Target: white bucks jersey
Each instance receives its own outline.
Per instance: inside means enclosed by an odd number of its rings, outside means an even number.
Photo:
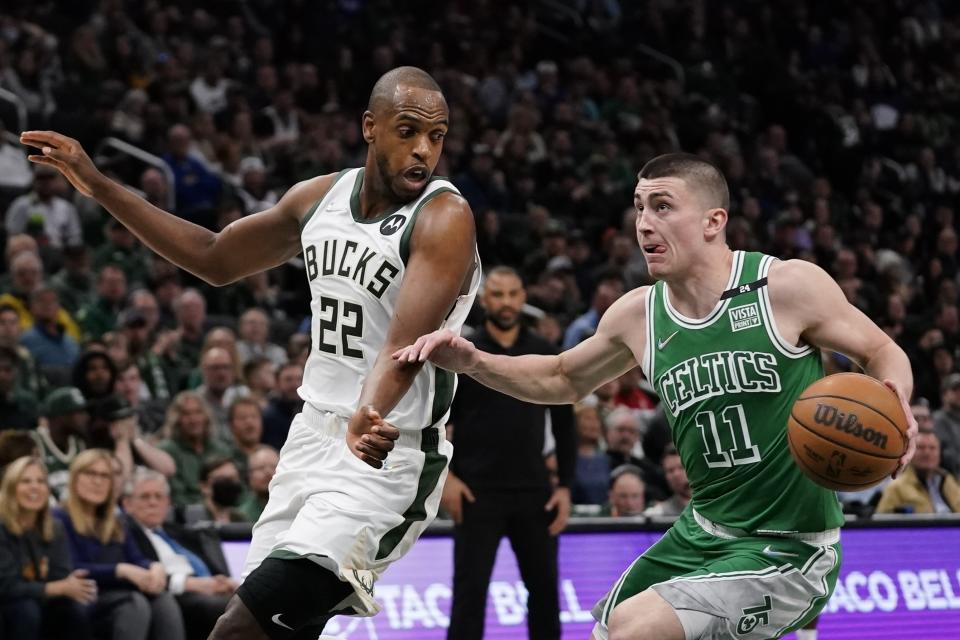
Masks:
[[[306,270],[312,297],[312,348],[299,392],[304,401],[316,408],[349,417],[357,408],[362,386],[385,343],[409,255],[410,242],[417,217],[425,204],[443,192],[459,193],[451,183],[441,178],[431,179],[418,199],[369,221],[360,219],[360,191],[365,169],[345,169],[337,177],[326,195],[313,207],[302,223],[301,236]],[[416,377],[410,389],[385,419],[399,429],[418,430],[446,419],[456,386],[455,375],[427,363]],[[460,295],[442,326],[458,333],[473,303],[480,280],[479,257],[468,293]]]

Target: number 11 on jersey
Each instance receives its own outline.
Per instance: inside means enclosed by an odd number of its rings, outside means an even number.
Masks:
[[[720,413],[720,417],[727,427],[732,441],[726,446],[722,441],[716,414],[712,411],[702,411],[695,415],[695,424],[700,429],[705,448],[704,458],[709,468],[726,468],[736,465],[744,465],[759,462],[761,457],[757,446],[752,444],[743,406],[739,404],[726,407]]]

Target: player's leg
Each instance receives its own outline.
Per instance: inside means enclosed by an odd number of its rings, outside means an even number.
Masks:
[[[700,635],[687,635],[676,610],[652,589],[647,589],[616,605],[608,619],[608,640],[684,640],[689,637],[700,637]]]
[[[536,640],[547,638],[560,638],[557,554],[558,545],[556,537],[550,535],[548,528],[556,512],[544,511],[544,505],[549,498],[549,493],[528,492],[523,494],[515,494],[513,498],[513,514],[508,524],[507,534],[516,557],[520,575],[528,592],[527,608],[528,612],[527,622],[529,638]]]
[[[454,560],[453,593],[447,639],[452,640],[480,640],[484,634],[487,593],[499,543],[506,532],[506,506],[499,495],[476,490],[474,503],[464,501],[462,509],[463,518],[461,523],[454,528]]]

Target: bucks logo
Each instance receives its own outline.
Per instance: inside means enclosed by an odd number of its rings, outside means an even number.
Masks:
[[[743,614],[737,625],[737,635],[745,635],[749,633],[759,626],[766,626],[769,622],[769,613],[772,608],[772,598],[768,595],[764,595],[764,604],[756,606],[742,609]]]

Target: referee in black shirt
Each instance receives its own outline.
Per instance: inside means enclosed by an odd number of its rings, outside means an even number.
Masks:
[[[572,409],[569,405],[546,407],[525,402],[483,386],[466,376],[461,376],[450,419],[455,450],[441,504],[454,520],[454,577],[452,609],[448,640],[480,640],[483,636],[487,591],[499,543],[506,535],[516,555],[519,571],[528,592],[528,637],[532,640],[559,640],[560,634],[557,555],[557,535],[566,525],[570,511],[570,486],[574,472],[576,452]],[[497,266],[488,273],[480,300],[487,316],[483,328],[471,339],[479,350],[504,355],[553,354],[557,352],[550,343],[523,327],[519,319],[527,294],[515,269]],[[556,445],[558,480],[555,488],[544,460],[545,425],[548,411]]]

